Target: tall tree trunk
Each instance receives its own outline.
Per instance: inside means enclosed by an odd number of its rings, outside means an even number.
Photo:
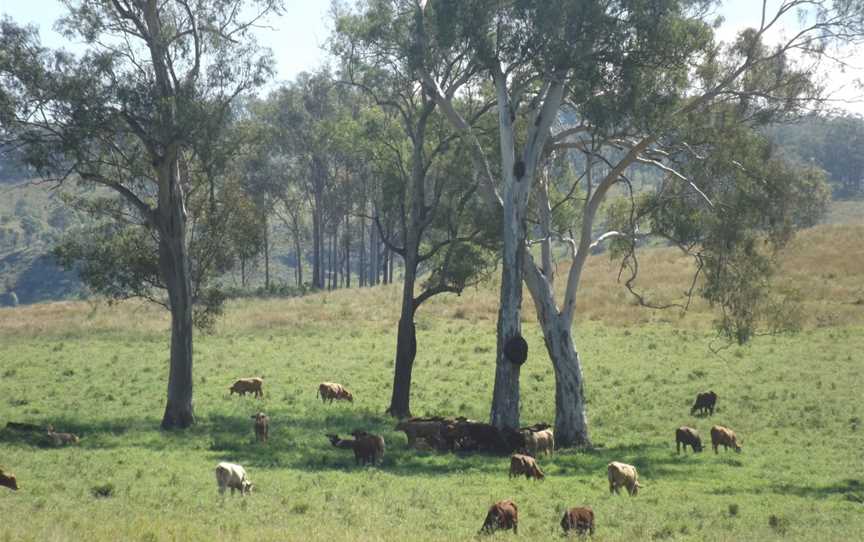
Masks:
[[[345,278],[345,288],[351,288],[351,277],[350,254],[350,226],[348,213],[346,211],[345,220]]]
[[[362,287],[366,286],[366,265],[365,228],[365,219],[361,214],[360,219],[359,260],[359,269],[358,276],[359,286]]]
[[[388,268],[390,264],[390,251],[385,247],[383,251],[382,280],[382,284],[388,284]]]
[[[168,291],[171,316],[171,337],[169,374],[166,406],[161,425],[162,429],[185,428],[195,423],[192,399],[193,386],[192,373],[193,358],[192,341],[193,337],[191,277],[186,242],[186,214],[183,194],[179,182],[178,164],[176,158],[167,162],[160,170],[159,206],[155,214],[156,226],[159,231],[159,268]]]
[[[321,206],[318,197],[315,197],[312,210],[313,226],[313,273],[312,284],[315,289],[324,289],[323,274],[323,229],[321,213]]]
[[[269,221],[265,212],[264,219],[264,253],[265,275],[265,291],[270,292],[270,248]]]
[[[296,257],[296,280],[298,289],[302,286],[302,275],[303,259],[300,235],[299,218],[299,211],[298,214],[292,215],[292,220],[293,226],[292,230],[294,241]]]
[[[497,330],[497,346],[495,380],[490,418],[492,424],[500,428],[519,428],[520,378],[520,365],[507,358],[505,351],[509,342],[521,338],[522,270],[521,260],[524,256],[524,221],[520,221],[517,215],[507,218],[514,210],[509,202],[505,202],[505,210],[502,258],[502,273]]]
[[[415,306],[413,292],[416,279],[416,265],[407,264],[406,269],[403,290],[401,313],[398,328],[394,376],[391,400],[387,413],[394,417],[401,418],[410,417],[410,394],[413,366],[416,356],[417,347],[416,336],[416,329],[414,321]]]
[[[378,285],[379,267],[379,258],[380,244],[378,228],[374,224],[370,224],[370,235],[369,258],[369,283],[373,286]],[[373,209],[376,217],[378,211],[377,206]]]
[[[525,280],[533,300],[544,337],[544,342],[555,372],[556,392],[555,438],[557,447],[586,446],[590,445],[581,363],[572,338],[572,319],[559,311],[554,302],[554,290],[551,283],[541,271],[535,267],[531,258],[527,257],[525,263]]]

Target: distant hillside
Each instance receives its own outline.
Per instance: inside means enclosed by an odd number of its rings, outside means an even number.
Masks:
[[[0,185],[0,304],[9,304],[12,291],[20,304],[72,298],[82,292],[82,286],[74,274],[62,270],[53,260],[49,253],[64,231],[79,219],[74,212],[66,208],[59,200],[59,194],[43,185],[22,183]]]

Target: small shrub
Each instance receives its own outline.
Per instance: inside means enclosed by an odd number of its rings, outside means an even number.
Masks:
[[[728,512],[731,518],[732,517],[737,516],[739,511],[739,505],[735,503],[729,504],[728,511]]]
[[[785,533],[787,526],[788,521],[784,518],[771,514],[768,519],[769,526],[776,531],[781,534]]]
[[[91,491],[92,495],[97,498],[106,498],[113,497],[115,492],[115,486],[111,483],[101,484],[103,485],[92,486]]]
[[[291,511],[292,513],[297,514],[304,514],[309,510],[310,506],[306,503],[299,503],[292,506]]]

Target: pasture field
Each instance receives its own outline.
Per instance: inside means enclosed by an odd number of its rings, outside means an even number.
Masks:
[[[596,510],[596,540],[864,540],[864,362],[864,307],[859,303],[861,250],[847,247],[829,258],[793,246],[788,282],[804,291],[805,330],[794,336],[761,336],[750,346],[711,352],[719,343],[709,328],[710,313],[698,304],[689,318],[641,310],[618,298],[619,288],[595,286],[576,329],[577,346],[583,359],[593,450],[566,450],[538,461],[547,474],[546,481],[508,480],[508,457],[415,452],[383,413],[390,397],[398,288],[386,287],[281,300],[233,301],[215,335],[195,337],[195,403],[198,425],[185,432],[159,432],[167,372],[166,314],[142,304],[59,303],[0,310],[0,466],[16,474],[22,487],[17,493],[0,488],[0,541],[325,540],[473,540],[492,501],[512,497],[520,507],[519,540],[557,540],[564,507],[590,505]],[[494,286],[431,302],[417,313],[418,349],[412,398],[413,412],[487,418],[494,371]],[[522,422],[526,424],[554,419],[554,376],[530,310],[524,327],[530,354],[522,373]],[[680,425],[693,425],[707,442],[714,423],[731,426],[743,441],[743,453],[675,454],[674,431]],[[350,452],[332,448],[323,433],[347,433],[356,427],[383,434],[388,446],[382,467],[356,467]],[[219,499],[213,470],[224,460],[244,464],[256,488],[251,496]],[[54,426],[81,435],[80,445],[57,448],[2,428],[9,420]],[[605,466],[614,459],[637,465],[644,488],[637,497],[609,495]],[[355,403],[324,405],[315,397],[318,382],[340,381],[354,393]],[[228,386],[238,377],[265,376],[265,398],[228,396]],[[716,390],[719,409],[711,419],[689,416],[689,407],[697,391]],[[255,443],[250,416],[260,409],[271,417],[271,441],[265,445]],[[814,238],[856,237],[856,232],[827,231]],[[823,291],[815,288],[828,273],[835,277]],[[609,267],[599,258],[589,277]],[[516,539],[511,533],[499,533],[491,539]],[[830,244],[814,243],[814,250],[829,250]],[[819,267],[817,276],[805,272],[809,265]]]
[[[665,324],[618,328],[591,323],[579,329],[595,450],[562,452],[539,461],[548,475],[546,481],[507,480],[508,458],[420,453],[406,449],[405,438],[381,412],[387,404],[394,338],[391,330],[356,322],[199,337],[195,372],[198,425],[184,434],[158,431],[166,367],[164,337],[147,332],[99,333],[70,337],[62,333],[3,337],[1,422],[11,420],[50,424],[83,437],[78,447],[49,448],[4,429],[0,434],[0,463],[18,476],[22,490],[0,492],[4,540],[458,540],[472,538],[492,501],[512,497],[520,506],[520,539],[543,540],[557,535],[563,507],[590,504],[597,515],[597,540],[851,540],[864,538],[864,434],[861,401],[864,330],[857,328],[811,330],[794,337],[767,337],[748,348],[724,350],[720,356],[709,353],[710,334],[677,330]],[[413,401],[415,413],[462,414],[484,420],[491,394],[493,323],[421,318]],[[554,379],[535,326],[526,326],[532,355],[523,372],[523,421],[552,420]],[[743,439],[743,453],[674,454],[673,434],[678,425],[691,424],[707,439],[711,423],[731,425]],[[355,467],[350,453],[330,447],[324,432],[346,433],[358,427],[384,434],[388,447],[382,467]],[[212,469],[222,459],[243,463],[257,486],[251,497],[219,499]],[[609,496],[604,465],[614,459],[636,464],[645,487],[638,497]],[[355,392],[356,403],[324,406],[314,397],[318,381],[339,380]],[[228,397],[227,388],[236,376],[265,375],[265,399]],[[687,415],[694,393],[710,387],[719,393],[719,410],[710,420]],[[272,416],[271,442],[256,445],[249,416],[260,408]],[[114,489],[111,497],[94,497],[100,485]]]

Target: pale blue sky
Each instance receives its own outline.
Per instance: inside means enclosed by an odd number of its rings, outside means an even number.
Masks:
[[[291,80],[300,72],[313,70],[326,61],[326,53],[321,49],[331,27],[328,15],[330,0],[286,0],[286,13],[281,17],[271,19],[268,23],[271,28],[262,28],[257,31],[259,42],[273,50],[277,63],[277,80]],[[75,47],[52,30],[53,22],[65,11],[58,0],[0,0],[0,14],[7,14],[20,23],[30,23],[38,26],[44,44],[51,47]],[[737,30],[745,26],[759,25],[761,3],[754,0],[726,0],[720,10],[726,21],[718,35],[723,39],[731,39]],[[861,91],[854,89],[853,80],[864,77],[864,55],[860,55],[858,71],[832,72],[829,79],[836,90],[836,97],[857,103],[842,106],[852,111],[864,114],[864,99]],[[777,4],[780,0],[770,0],[769,4]],[[794,25],[794,13],[789,21]]]

